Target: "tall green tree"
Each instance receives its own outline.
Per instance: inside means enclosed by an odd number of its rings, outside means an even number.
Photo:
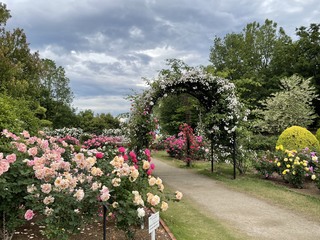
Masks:
[[[11,17],[9,10],[6,9],[6,5],[0,3],[0,75],[1,80],[0,85],[0,91],[5,92],[11,96],[16,97],[22,97],[29,100],[33,100],[38,98],[40,93],[39,84],[39,75],[40,59],[38,53],[31,53],[24,31],[18,28],[8,32],[5,27],[7,20]]]
[[[277,90],[279,77],[275,77],[276,72],[278,74],[288,70],[283,63],[289,55],[284,53],[290,52],[290,48],[284,47],[292,44],[291,38],[287,35],[283,29],[277,27],[277,23],[267,19],[261,26],[258,22],[248,23],[241,33],[232,33],[228,34],[223,38],[216,37],[210,52],[210,61],[217,72],[223,72],[228,73],[226,77],[234,82],[239,87],[238,90],[240,97],[249,104],[249,107],[253,108],[257,104],[259,100],[264,98]],[[247,89],[250,89],[251,94],[247,94]],[[292,70],[288,72],[292,75]]]
[[[71,105],[73,98],[73,94],[69,86],[70,80],[66,77],[65,70],[61,66],[57,67],[54,61],[47,59],[42,59],[41,63],[40,82],[41,92],[40,101],[40,105],[46,109],[46,119],[50,120],[53,124],[53,128],[57,128],[74,126],[76,119],[76,114],[74,110]]]
[[[312,83],[316,88],[318,94],[320,94],[320,24],[311,23],[309,27],[302,26],[296,29],[296,34],[299,38],[294,44],[294,60],[293,64],[295,72],[306,78],[312,78]],[[316,108],[316,112],[320,115],[320,99],[315,99],[313,103]]]
[[[33,53],[30,50],[26,35],[23,30],[18,28],[10,31],[6,30],[6,24],[11,15],[5,4],[0,3],[0,88],[0,92],[21,101],[27,100],[31,112],[34,112],[37,117],[39,117],[46,126],[51,122],[53,127],[57,127],[70,126],[76,117],[75,111],[71,106],[73,96],[69,85],[70,81],[65,75],[65,70],[61,67],[57,67],[53,60],[45,59],[41,59],[37,52]]]

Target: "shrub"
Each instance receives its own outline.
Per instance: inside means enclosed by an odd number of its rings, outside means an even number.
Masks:
[[[268,151],[260,158],[258,158],[256,159],[253,164],[255,169],[262,175],[266,178],[268,178],[275,172],[277,172],[277,167],[274,161],[274,157],[275,158],[274,154]]]
[[[299,151],[293,150],[287,150],[283,151],[283,147],[281,146],[277,146],[277,150],[282,150],[277,153],[277,156],[274,161],[277,167],[278,174],[282,176],[282,178],[294,186],[298,188],[302,188],[305,181],[306,177],[310,177],[314,180],[316,176],[315,173],[317,169],[318,160],[315,152],[310,151],[310,149],[306,148]]]
[[[297,126],[293,126],[289,128],[288,128],[284,131],[282,133],[279,137],[277,142],[277,146],[282,145],[285,149],[292,150],[297,150],[307,148],[319,152],[320,148],[320,146],[319,142],[315,136],[309,131],[305,128]]]
[[[248,145],[247,148],[252,150],[263,151],[270,151],[274,150],[274,147],[276,144],[278,136],[272,135],[268,135],[256,134],[251,136],[250,137],[250,141],[248,141]]]
[[[319,128],[316,133],[315,135],[318,141],[320,142],[320,128]]]
[[[287,182],[291,184],[297,188],[302,188],[306,178],[311,178],[320,188],[320,179],[319,166],[318,158],[315,152],[310,151],[308,148],[302,149],[298,151],[294,150],[285,150],[282,145],[276,147],[277,152],[267,152],[261,159],[257,159],[254,165],[255,169],[267,178],[274,173],[276,173],[280,176]]]

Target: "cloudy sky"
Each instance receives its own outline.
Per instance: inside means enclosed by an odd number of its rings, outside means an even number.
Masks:
[[[32,51],[39,51],[41,57],[51,59],[64,68],[67,76],[70,80],[72,90],[75,96],[73,104],[79,111],[91,108],[95,113],[110,113],[115,116],[120,113],[129,112],[130,104],[125,98],[132,90],[141,91],[144,87],[143,77],[151,79],[157,75],[158,71],[166,67],[164,59],[177,58],[192,66],[209,64],[209,52],[215,36],[223,37],[228,33],[241,31],[246,24],[255,21],[263,23],[266,18],[273,20],[287,32],[293,38],[296,27],[308,26],[312,23],[320,23],[320,4],[317,0],[167,0],[0,0],[6,4],[12,16],[7,25],[10,28],[23,28],[25,32]]]

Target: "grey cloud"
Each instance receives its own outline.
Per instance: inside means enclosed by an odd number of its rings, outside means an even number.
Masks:
[[[16,27],[24,28],[32,50],[39,50],[41,57],[51,58],[64,68],[71,81],[71,86],[76,96],[74,103],[78,104],[79,108],[90,107],[96,111],[111,111],[115,112],[119,105],[125,106],[123,97],[131,93],[131,89],[139,91],[143,88],[142,77],[153,78],[165,65],[165,58],[181,58],[191,65],[208,64],[209,53],[213,38],[217,36],[222,37],[229,32],[240,32],[246,24],[255,21],[263,22],[267,18],[275,21],[293,36],[295,28],[303,25],[307,26],[312,22],[319,22],[320,5],[314,0],[285,0],[281,1],[271,0],[192,0],[173,1],[169,0],[137,0],[133,1],[115,0],[102,1],[98,0],[57,0],[53,1],[33,0],[4,0],[11,12],[12,17],[7,26],[11,28]],[[109,104],[101,104],[104,100],[108,98]]]

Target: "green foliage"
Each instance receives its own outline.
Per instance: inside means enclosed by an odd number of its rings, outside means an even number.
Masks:
[[[192,127],[192,128],[196,128],[199,120],[199,116],[200,112],[204,112],[203,108],[197,99],[188,94],[181,94],[179,95],[170,95],[160,100],[156,107],[154,108],[154,112],[155,116],[159,119],[159,123],[161,127],[161,133],[171,135],[177,134],[179,131],[179,127],[181,124],[186,123]]]
[[[320,128],[319,128],[316,133],[315,135],[318,141],[320,142]]]
[[[298,73],[304,77],[308,78],[312,78],[312,83],[315,87],[317,89],[317,93],[320,94],[320,73],[319,69],[320,61],[320,23],[311,23],[309,27],[302,26],[296,29],[296,35],[298,36],[298,40],[294,44],[294,52],[292,53],[294,56],[294,60],[293,64],[295,73]],[[316,111],[320,116],[320,100],[318,99],[314,101],[314,105],[316,109]]]
[[[320,146],[319,142],[313,134],[305,128],[298,126],[293,126],[289,128],[282,132],[277,141],[277,146],[278,146],[282,145],[284,149],[293,150],[300,150],[306,148],[308,148],[315,151],[320,152]]]
[[[252,150],[259,151],[273,151],[277,141],[278,137],[277,135],[269,135],[255,134],[251,134],[248,139],[248,143],[247,148]]]
[[[240,86],[239,93],[243,100],[252,108],[256,105],[259,100],[264,98],[277,89],[277,79],[273,78],[274,74],[278,76],[288,72],[291,74],[293,73],[288,65],[282,64],[288,62],[287,60],[290,55],[287,53],[292,45],[290,39],[282,28],[278,28],[276,23],[271,20],[266,19],[264,24],[253,22],[246,25],[242,32],[238,33],[228,33],[224,38],[216,37],[210,52],[210,61],[218,73],[221,72],[228,73],[227,78],[232,80],[235,84]],[[247,86],[251,90],[250,95],[246,94]],[[237,84],[238,80],[242,83]]]
[[[42,126],[48,126],[51,121],[53,127],[57,127],[70,126],[75,123],[75,111],[71,108],[71,104],[73,95],[69,86],[69,80],[65,75],[65,70],[61,67],[57,67],[53,61],[48,59],[41,59],[38,52],[32,53],[29,47],[26,35],[22,29],[16,28],[10,31],[5,28],[7,20],[11,17],[7,9],[5,4],[0,3],[0,83],[0,93],[3,93],[15,99],[24,99],[29,101],[31,110],[36,110],[36,116],[43,120],[47,120],[42,122]],[[46,112],[42,112],[45,108]],[[19,106],[13,106],[18,108]]]
[[[100,114],[94,115],[94,112],[91,110],[84,110],[86,111],[82,111],[77,115],[77,119],[79,123],[79,127],[85,132],[92,133],[97,135],[101,135],[104,129],[114,129],[119,128],[120,124],[120,120],[114,117],[109,113],[107,114],[102,113]]]
[[[267,151],[266,150],[265,154],[258,158],[256,158],[253,165],[256,170],[262,175],[266,178],[268,178],[275,172],[277,172],[277,167],[275,163],[274,162],[274,156],[273,152]]]
[[[41,120],[36,117],[34,112],[31,110],[32,105],[29,101],[21,99],[15,99],[6,95],[0,94],[0,130],[4,129],[8,129],[13,132],[18,133],[24,131],[22,130],[27,130],[33,133],[37,132],[41,124]]]
[[[281,90],[265,100],[261,102],[265,110],[257,109],[255,112],[258,118],[255,125],[261,132],[276,133],[280,133],[289,126],[298,125],[305,127],[311,125],[316,117],[312,101],[317,98],[317,95],[314,87],[310,85],[310,79],[304,79],[296,75],[294,75],[288,78],[287,77],[280,79],[280,88]]]

